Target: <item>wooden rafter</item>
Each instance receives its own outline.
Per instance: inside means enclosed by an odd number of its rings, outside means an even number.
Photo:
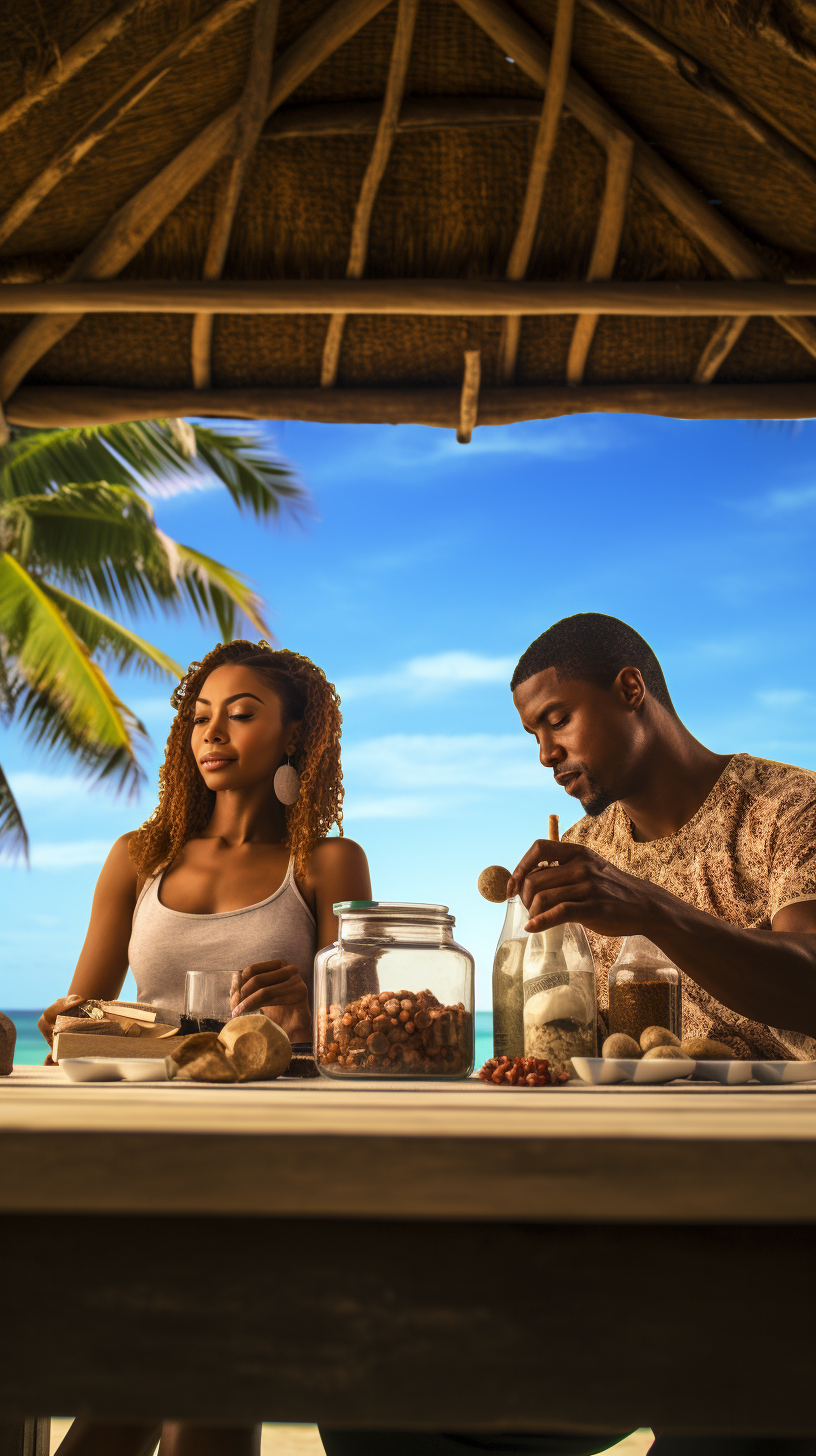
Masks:
[[[7,412],[11,423],[37,427],[94,424],[162,417],[209,416],[224,418],[293,419],[320,422],[418,423],[457,429],[461,421],[461,390],[454,388],[396,389],[248,388],[197,390],[116,389],[85,386],[24,385],[9,402]],[[592,412],[651,414],[684,419],[794,419],[816,416],[816,382],[790,384],[638,385],[560,385],[481,389],[478,404],[479,427]]]
[[[615,0],[580,0],[585,7],[608,22],[613,28],[633,41],[670,74],[702,95],[722,114],[728,117],[738,128],[777,160],[795,170],[809,186],[816,186],[816,150],[808,147],[806,139],[793,136],[781,121],[762,116],[754,103],[749,106],[695,57],[664,37]]]
[[[541,112],[541,104],[529,98],[507,97],[453,97],[403,99],[396,125],[397,134],[426,130],[486,128],[498,126],[538,124]],[[366,135],[377,133],[383,106],[378,101],[332,102],[282,108],[264,127],[261,140],[271,142],[297,137]]]
[[[0,135],[23,119],[31,108],[45,100],[65,84],[119,35],[131,15],[145,0],[123,0],[113,7],[61,54],[59,58],[45,73],[37,84],[25,91],[0,113]]]
[[[366,262],[371,218],[376,197],[394,141],[411,51],[418,4],[418,0],[399,0],[396,28],[382,109],[371,156],[363,179],[354,217],[346,275],[350,280],[363,277]],[[346,315],[335,312],[330,319],[324,344],[321,371],[321,387],[333,387],[336,383],[341,345]]]
[[[473,430],[477,422],[481,375],[481,352],[477,349],[464,351],[464,368],[459,410],[459,419],[456,438],[459,444],[467,444],[471,442]]]
[[[608,150],[604,192],[599,219],[587,276],[587,281],[606,280],[612,277],[617,259],[623,228],[630,184],[634,146],[630,138],[620,133]],[[567,363],[567,383],[576,385],[582,381],[586,363],[599,318],[599,314],[582,314],[577,319],[572,338]]]
[[[778,273],[735,227],[708,205],[698,190],[640,137],[588,83],[571,71],[565,95],[565,105],[601,146],[607,149],[615,133],[622,131],[634,141],[633,174],[675,219],[684,231],[704,246],[735,279],[778,278]],[[551,49],[543,38],[504,0],[456,0],[471,17],[541,88],[546,88]],[[816,358],[816,329],[810,321],[781,315],[776,321]]]
[[[254,0],[221,0],[210,11],[181,33],[166,47],[144,66],[91,117],[53,157],[0,217],[0,244],[4,243],[22,224],[43,200],[114,127],[136,105],[160,82],[170,69],[214,36]]]
[[[233,143],[238,107],[237,102],[219,115],[173,159],[112,216],[108,223],[72,264],[64,276],[71,279],[115,278],[175,207],[226,153]],[[287,49],[273,68],[266,114],[271,114],[323,61],[383,9],[388,0],[337,0]],[[0,358],[0,402],[7,399],[38,360],[81,321],[81,312],[35,318],[15,338]]]
[[[89,313],[194,314],[201,311],[245,315],[328,314],[426,315],[444,317],[597,314],[664,317],[777,316],[782,310],[803,319],[816,314],[816,284],[719,280],[645,281],[530,281],[386,278],[382,279],[237,280],[193,281],[148,280],[68,281],[0,285],[0,315],[36,313],[56,317]]]
[[[702,354],[694,372],[693,379],[696,384],[707,384],[712,382],[724,360],[729,354],[744,330],[749,320],[745,315],[720,319]]]
[[[222,273],[235,215],[249,162],[264,123],[271,78],[272,60],[281,0],[257,0],[247,81],[238,110],[233,158],[225,189],[218,198],[203,269],[204,279],[219,279]],[[194,317],[191,341],[192,382],[197,389],[209,388],[211,384],[211,352],[214,314],[202,311]]]
[[[525,277],[538,225],[549,166],[554,152],[569,73],[574,22],[575,0],[558,0],[551,58],[541,118],[533,150],[520,222],[507,265],[506,275],[508,279],[517,280]],[[503,326],[500,350],[500,376],[504,384],[511,383],[514,377],[520,336],[520,318],[512,316],[506,319]]]

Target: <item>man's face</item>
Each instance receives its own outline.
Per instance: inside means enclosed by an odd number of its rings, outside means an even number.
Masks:
[[[555,780],[571,796],[579,799],[586,814],[595,816],[629,792],[637,775],[636,767],[643,745],[642,715],[637,711],[643,700],[643,682],[637,669],[625,669],[608,690],[582,680],[560,681],[552,667],[520,684],[512,695],[524,729],[537,738],[542,766],[553,769]]]

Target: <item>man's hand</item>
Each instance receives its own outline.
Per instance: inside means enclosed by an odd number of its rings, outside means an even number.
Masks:
[[[601,856],[583,846],[561,841],[539,840],[534,843],[514,871],[508,884],[508,898],[519,893],[531,916],[525,929],[533,933],[569,922],[576,922],[603,935],[616,936],[640,933],[646,934],[659,911],[659,904],[665,893],[647,881],[618,870]]]

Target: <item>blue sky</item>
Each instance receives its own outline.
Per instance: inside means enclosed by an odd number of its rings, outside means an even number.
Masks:
[[[346,831],[368,850],[376,897],[450,904],[461,941],[477,955],[477,1001],[487,1008],[492,954],[503,915],[476,894],[477,873],[491,861],[512,866],[557,810],[565,827],[576,815],[571,802],[538,764],[534,744],[520,729],[507,686],[514,662],[533,637],[560,616],[586,609],[618,614],[644,634],[661,659],[678,710],[693,732],[717,752],[742,750],[816,768],[816,689],[812,571],[816,525],[816,424],[795,431],[743,422],[688,423],[637,417],[593,416],[477,430],[471,446],[458,446],[452,433],[422,427],[270,425],[269,443],[295,466],[311,496],[312,516],[268,530],[239,515],[219,489],[203,489],[156,500],[157,519],[168,533],[246,572],[264,595],[278,642],[312,656],[338,685],[343,700]],[[10,775],[32,837],[32,869],[0,865],[0,1007],[41,1006],[66,990],[83,939],[96,875],[112,839],[141,822],[155,803],[156,772],[170,719],[169,684],[132,677],[118,683],[123,696],[142,716],[155,742],[146,788],[135,803],[118,799],[74,776],[69,764],[35,757],[13,731],[0,736],[0,759]],[[218,634],[189,618],[141,620],[136,626],[185,663],[213,646]]]

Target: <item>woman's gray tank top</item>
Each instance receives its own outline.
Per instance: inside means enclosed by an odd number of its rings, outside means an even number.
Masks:
[[[237,910],[210,914],[197,914],[173,910],[163,905],[159,898],[162,875],[156,876],[145,885],[137,901],[129,946],[129,964],[136,980],[138,1000],[158,1008],[160,1020],[177,1023],[184,1009],[186,971],[197,969],[239,970],[256,962],[280,958],[297,967],[308,988],[310,1009],[313,1009],[313,974],[316,945],[316,921],[295,884],[292,859],[282,886],[264,901]]]

